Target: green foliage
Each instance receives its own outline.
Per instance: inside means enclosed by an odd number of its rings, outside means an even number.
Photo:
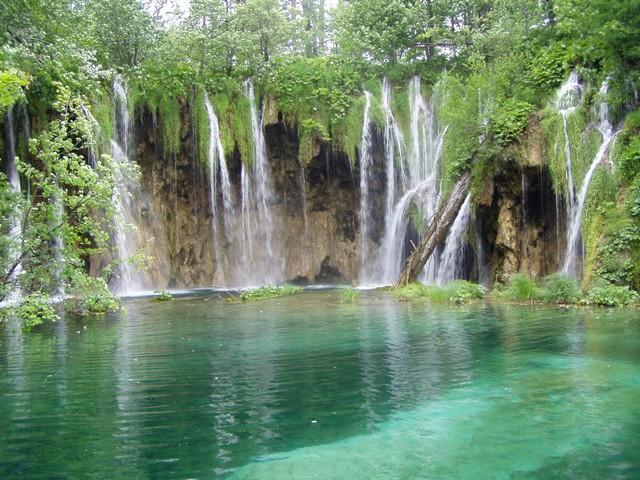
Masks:
[[[582,292],[576,280],[572,278],[559,274],[554,274],[544,279],[542,297],[546,302],[560,304],[573,304],[578,302],[582,297]]]
[[[360,291],[354,288],[349,288],[341,290],[340,295],[340,303],[345,304],[352,304],[357,303],[360,297],[361,293]]]
[[[34,293],[22,299],[20,303],[14,310],[13,314],[17,317],[22,320],[23,329],[28,332],[34,327],[44,323],[56,322],[59,318],[56,312],[54,305],[43,295],[38,293]]]
[[[283,285],[281,286],[265,286],[240,292],[239,297],[232,296],[226,298],[226,303],[247,302],[256,301],[293,295],[300,293],[304,290],[300,287],[289,285]]]
[[[58,318],[54,307],[48,302],[46,297],[38,294],[31,294],[22,300],[20,304],[15,310],[15,314],[23,323],[23,328],[25,331],[29,331],[34,327],[42,324],[46,322],[55,322]]]
[[[319,58],[291,58],[275,64],[267,78],[268,89],[275,97],[279,108],[289,123],[299,126],[301,134],[300,149],[300,159],[304,162],[310,160],[308,153],[315,142],[329,140],[331,132],[337,128],[346,119],[352,102],[352,98],[359,90],[359,75],[353,64],[342,58],[332,56]]]
[[[4,236],[0,246],[13,253],[10,262],[0,264],[3,270],[0,274],[5,294],[14,289],[29,292],[55,293],[61,286],[74,295],[78,303],[107,303],[111,297],[103,280],[90,277],[85,271],[85,260],[88,256],[104,253],[109,247],[109,230],[117,214],[112,198],[118,166],[106,155],[96,159],[95,166],[88,165],[82,154],[91,140],[92,126],[82,113],[82,106],[88,104],[84,99],[72,96],[68,88],[60,85],[55,105],[56,117],[45,131],[31,141],[31,154],[38,160],[29,165],[19,160],[17,167],[30,184],[31,194],[28,205],[25,199],[13,196],[13,206],[20,214],[21,233],[19,240],[14,236]],[[13,218],[3,217],[3,234],[15,221],[15,212]],[[19,264],[24,267],[20,276],[14,275]],[[6,181],[1,191],[6,192]]]
[[[517,140],[527,127],[530,115],[535,109],[534,105],[527,102],[511,100],[501,105],[498,111],[493,113],[492,122],[492,130],[499,145],[507,145]]]
[[[588,304],[612,307],[620,307],[629,306],[637,303],[640,299],[638,293],[632,290],[627,286],[619,286],[604,282],[598,282],[588,293],[586,299]]]
[[[103,278],[92,277],[79,270],[72,273],[73,277],[69,289],[69,293],[73,296],[63,304],[68,312],[75,315],[84,316],[99,316],[111,311],[116,311],[120,305],[118,298],[110,292],[106,282]]]
[[[510,301],[519,302],[531,302],[540,300],[544,298],[543,292],[542,291],[537,284],[536,281],[522,274],[517,273],[510,277],[505,288],[501,289],[498,286],[495,290],[496,297]]]
[[[155,301],[159,301],[159,302],[172,300],[174,296],[170,293],[166,291],[162,290],[155,290],[153,299]]]
[[[22,72],[12,69],[7,70],[0,70],[0,114],[2,114],[6,109],[8,107],[24,96],[23,90],[29,83],[28,77]]]
[[[420,283],[411,283],[401,287],[395,288],[391,291],[394,296],[401,300],[427,300],[433,303],[465,303],[472,301],[483,299],[486,292],[483,286],[463,280],[457,280],[442,286],[438,286],[424,285]]]
[[[537,88],[543,91],[549,91],[559,86],[562,82],[567,72],[566,65],[567,67],[568,56],[565,45],[557,43],[547,48],[538,51],[532,62],[530,74],[530,82]]]

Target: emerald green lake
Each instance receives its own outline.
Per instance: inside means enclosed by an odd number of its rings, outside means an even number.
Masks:
[[[127,314],[89,321],[66,319],[24,335],[7,326],[0,327],[0,478],[89,478],[112,479],[202,478],[325,479],[416,478],[445,479],[640,478],[640,314],[635,311],[475,305],[464,307],[401,303],[381,293],[364,293],[357,305],[340,305],[337,291],[317,291],[291,297],[244,304],[228,304],[206,293],[159,303],[144,299],[126,300]]]

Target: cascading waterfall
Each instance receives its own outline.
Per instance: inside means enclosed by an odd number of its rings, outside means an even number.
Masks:
[[[5,117],[5,122],[6,171],[7,179],[14,193],[21,194],[21,188],[20,179],[16,163],[16,134],[14,118],[14,107],[13,105],[8,108]],[[22,213],[17,211],[12,221],[9,235],[12,245],[20,244],[22,231]],[[22,295],[20,287],[13,289],[10,295],[3,301],[8,304],[14,304],[20,301]],[[19,262],[14,269],[10,279],[12,281],[17,281],[22,271],[22,264]],[[19,259],[20,251],[10,253],[15,260]]]
[[[600,100],[598,107],[599,121],[597,128],[602,136],[602,143],[584,178],[575,202],[571,211],[569,226],[567,233],[567,245],[563,265],[562,272],[575,278],[581,277],[582,269],[580,260],[583,256],[584,251],[583,244],[581,237],[581,225],[586,198],[591,181],[596,169],[608,154],[610,145],[617,135],[610,122],[609,112],[609,108],[606,97],[608,90],[608,85],[606,79],[599,90]]]
[[[467,244],[466,239],[466,234],[469,227],[471,206],[471,195],[468,194],[452,225],[446,240],[444,249],[441,256],[435,284],[441,285],[460,278],[464,275],[462,262]]]
[[[117,287],[117,292],[123,294],[142,288],[139,276],[131,264],[129,260],[136,252],[136,241],[127,230],[127,225],[132,225],[135,214],[131,196],[137,187],[124,172],[126,164],[130,161],[129,153],[131,134],[131,126],[128,103],[127,87],[119,75],[115,77],[113,85],[114,111],[115,116],[114,121],[113,136],[111,142],[111,156],[119,168],[116,169],[116,188],[114,189],[113,200],[118,212],[118,218],[115,223],[114,238],[117,247],[119,259],[119,283]]]
[[[228,169],[224,150],[221,139],[218,118],[208,96],[205,93],[205,106],[209,121],[209,143],[208,150],[210,206],[212,217],[211,221],[212,227],[212,235],[217,272],[224,285],[225,281],[224,267],[219,246],[221,239],[219,229],[219,218],[217,206],[218,188],[218,174],[220,178],[220,194],[222,198],[225,231],[232,231],[232,222],[235,216],[235,212]]]
[[[237,268],[238,272],[237,285],[243,287],[270,284],[274,284],[282,280],[281,256],[277,249],[274,237],[276,230],[276,218],[272,210],[274,202],[273,182],[268,160],[263,128],[264,105],[258,112],[253,84],[250,79],[245,82],[245,94],[249,102],[253,143],[253,162],[249,165],[242,163],[241,180],[242,251],[238,258],[240,264]]]
[[[364,285],[386,285],[396,281],[405,255],[405,245],[409,224],[410,211],[416,207],[424,222],[428,222],[436,211],[439,198],[439,164],[446,128],[439,130],[435,117],[433,102],[424,101],[419,77],[413,77],[409,85],[410,115],[410,143],[408,152],[405,151],[405,142],[391,109],[391,86],[387,78],[383,79],[381,104],[385,119],[385,168],[386,176],[384,233],[380,246],[373,256],[367,249],[368,244],[364,245],[362,258],[366,263],[359,281]],[[369,154],[371,138],[369,114],[370,96],[367,95],[361,150],[361,213],[361,230],[368,236],[370,232],[368,225],[370,205],[362,199],[367,199],[369,182],[371,182],[371,158]],[[422,280],[431,283],[436,281],[436,261],[432,259],[427,263]]]
[[[572,153],[572,146],[568,128],[568,118],[575,110],[579,106],[582,99],[582,89],[577,72],[573,71],[565,82],[558,91],[556,99],[556,109],[560,113],[563,122],[564,142],[566,189],[566,198],[567,214],[569,218],[574,209],[576,196],[576,191],[573,176]],[[557,144],[554,150],[557,150]]]
[[[364,284],[369,284],[371,280],[371,264],[369,261],[371,254],[369,248],[369,237],[371,229],[371,220],[369,200],[369,186],[372,181],[372,160],[371,153],[372,143],[370,111],[372,100],[371,93],[364,91],[365,102],[359,160],[360,168],[360,203],[359,207],[361,267],[360,268],[360,282]]]

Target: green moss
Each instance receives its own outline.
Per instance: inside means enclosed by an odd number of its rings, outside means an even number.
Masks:
[[[192,99],[190,110],[192,118],[195,139],[197,159],[203,166],[208,167],[208,162],[209,146],[210,128],[208,116],[205,105],[205,95],[203,91],[199,91]]]
[[[391,105],[395,120],[399,127],[405,139],[409,139],[410,125],[410,104],[408,88],[406,85],[402,88],[394,89],[392,94]]]
[[[361,141],[365,101],[364,96],[353,101],[345,117],[341,119],[332,131],[333,147],[335,151],[340,151],[346,153],[351,163],[355,163],[357,159],[357,152]]]
[[[90,100],[90,110],[100,127],[103,137],[102,139],[96,139],[96,141],[107,142],[112,137],[113,121],[113,111],[110,97],[105,91],[98,91]]]
[[[228,110],[231,117],[231,130],[235,146],[240,153],[243,162],[248,165],[254,164],[254,150],[251,120],[250,102],[246,96],[242,95],[235,98],[235,104],[233,108]]]

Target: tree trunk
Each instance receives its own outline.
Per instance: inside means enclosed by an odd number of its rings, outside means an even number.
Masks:
[[[406,261],[395,287],[403,286],[411,282],[415,281],[435,249],[446,237],[449,230],[465,200],[469,191],[471,182],[471,177],[469,172],[465,172],[455,184],[448,197],[439,207],[436,213],[428,225],[422,236],[419,244]]]

